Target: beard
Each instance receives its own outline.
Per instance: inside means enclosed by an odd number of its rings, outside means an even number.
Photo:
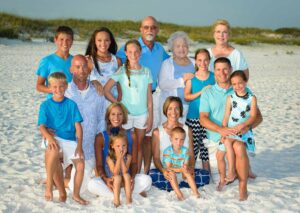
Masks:
[[[146,40],[149,41],[153,41],[155,37],[154,36],[153,34],[147,34],[145,37]]]

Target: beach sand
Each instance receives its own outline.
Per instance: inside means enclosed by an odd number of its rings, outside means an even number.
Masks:
[[[249,180],[248,184],[249,198],[244,202],[238,202],[238,181],[226,187],[223,192],[217,192],[213,183],[200,189],[202,198],[198,199],[190,195],[188,188],[183,190],[187,200],[181,202],[177,201],[173,192],[169,193],[152,187],[148,194],[148,198],[143,198],[134,194],[132,205],[128,206],[124,204],[124,193],[121,194],[122,206],[116,210],[113,206],[112,199],[97,197],[87,192],[83,193],[83,197],[88,199],[92,203],[87,206],[81,206],[72,200],[69,191],[67,203],[57,203],[57,192],[54,193],[55,202],[45,202],[44,197],[44,185],[39,182],[45,177],[44,160],[44,154],[40,147],[41,136],[37,126],[38,109],[45,96],[36,91],[36,69],[41,58],[55,51],[54,45],[40,40],[25,42],[14,40],[0,39],[0,46],[0,120],[0,212],[133,212],[264,212],[299,212],[300,206],[300,66],[300,49],[296,46],[282,46],[257,44],[253,46],[235,46],[244,53],[250,68],[250,80],[249,85],[258,98],[259,107],[265,120],[258,128],[254,130],[257,147],[256,156],[251,159],[252,166],[258,177],[254,180]],[[71,50],[71,54],[84,53],[86,42],[75,42]],[[210,44],[201,44],[197,47],[208,47]],[[195,50],[196,46],[191,48],[192,52]]]

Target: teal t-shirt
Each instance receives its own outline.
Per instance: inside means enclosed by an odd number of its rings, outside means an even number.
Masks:
[[[130,87],[128,78],[126,74],[125,66],[123,66],[111,77],[115,82],[119,82],[122,92],[122,102],[129,112],[129,114],[135,116],[142,115],[148,112],[147,105],[148,100],[147,99],[147,93],[148,85],[152,83],[152,77],[151,73],[147,67],[143,67],[139,70],[130,70]]]

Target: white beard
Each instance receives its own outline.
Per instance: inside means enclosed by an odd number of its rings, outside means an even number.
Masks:
[[[154,35],[150,34],[147,34],[145,38],[147,41],[153,41],[154,39]]]

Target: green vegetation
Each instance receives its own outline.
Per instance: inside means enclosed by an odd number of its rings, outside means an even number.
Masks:
[[[48,40],[52,40],[56,28],[60,25],[67,25],[73,28],[76,40],[88,40],[94,30],[102,26],[108,27],[114,34],[117,37],[128,39],[131,38],[137,38],[139,35],[139,28],[140,22],[128,21],[87,20],[77,19],[66,19],[44,20],[38,20],[12,15],[4,13],[0,13],[0,37],[15,38],[24,39],[24,34],[27,41],[31,38],[44,38]],[[300,28],[281,28],[276,30],[256,28],[248,28],[234,27],[232,31],[231,41],[238,44],[244,45],[256,43],[283,44],[300,45]],[[176,31],[183,31],[187,33],[191,39],[195,41],[212,43],[213,41],[211,27],[207,26],[199,27],[179,25],[168,23],[160,23],[160,33],[158,39],[161,42],[165,43],[170,35],[172,33]]]

